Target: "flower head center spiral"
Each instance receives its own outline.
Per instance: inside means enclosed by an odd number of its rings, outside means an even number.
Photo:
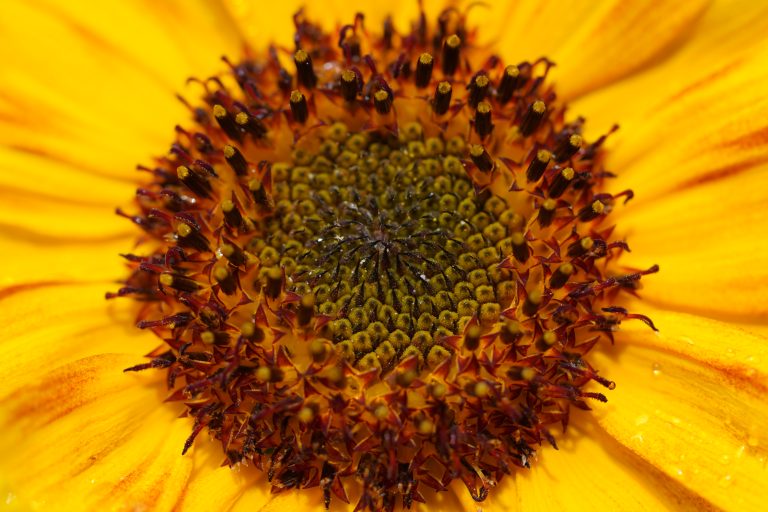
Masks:
[[[275,491],[321,486],[327,506],[333,496],[347,502],[346,485],[360,486],[360,509],[393,510],[398,501],[408,508],[429,489],[441,491],[460,479],[479,502],[503,476],[529,465],[541,443],[556,444],[550,428],[567,425],[570,407],[587,408],[586,399],[606,400],[605,395],[584,389],[591,382],[614,387],[588,363],[588,352],[627,318],[647,319],[617,305],[617,294],[634,291],[639,278],[658,269],[624,272],[614,262],[627,245],[605,220],[621,198],[630,199],[632,191],[604,192],[603,137],[589,144],[582,136],[582,119],[568,123],[546,76],[552,65],[547,59],[510,65],[476,47],[462,13],[448,8],[432,26],[423,15],[408,34],[398,34],[388,20],[377,37],[364,29],[362,14],[332,37],[297,13],[295,49],[282,52],[276,48],[231,66],[231,73],[202,82],[204,104],[192,109],[193,127],[179,128],[170,152],[148,171],[153,178],[137,192],[138,212],[127,216],[147,233],[140,254],[126,256],[133,270],[123,289],[112,295],[142,298],[140,327],[154,330],[165,342],[149,361],[129,369],[166,368],[171,400],[183,401],[194,425],[184,453],[203,430],[221,442],[228,464],[251,463],[264,470]]]

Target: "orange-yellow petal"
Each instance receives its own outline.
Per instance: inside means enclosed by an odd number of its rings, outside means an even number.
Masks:
[[[761,490],[768,479],[768,443],[765,427],[768,423],[768,407],[765,400],[768,389],[768,339],[754,335],[720,322],[683,314],[652,310],[643,311],[651,316],[661,331],[656,335],[641,324],[627,324],[614,349],[606,354],[596,354],[593,361],[606,377],[617,381],[616,389],[610,392],[607,406],[598,408],[597,421],[610,435],[646,462],[717,507],[733,510],[761,510],[764,499]]]
[[[746,1],[716,3],[704,18],[689,42],[670,58],[636,76],[587,97],[571,106],[571,111],[587,116],[587,127],[593,136],[603,133],[614,123],[620,123],[621,129],[609,138],[608,166],[619,175],[612,185],[618,189],[632,187],[636,193],[636,202],[654,203],[659,196],[731,175],[745,172],[768,161],[768,134],[764,120],[768,112],[768,103],[762,85],[768,78],[768,44],[763,36],[768,27],[768,4]]]
[[[558,95],[566,99],[571,99],[621,79],[646,66],[651,66],[661,59],[677,45],[685,44],[685,40],[710,2],[706,0],[680,2],[672,1],[654,2],[652,6],[643,0],[594,2],[586,0],[566,3],[555,1],[515,1],[513,10],[501,19],[503,23],[496,49],[502,57],[513,60],[532,60],[544,55],[558,64],[551,72],[558,85]]]
[[[121,369],[135,362],[135,355],[102,354],[88,357],[51,369],[40,379],[17,388],[0,403],[0,424],[4,433],[0,441],[2,486],[21,508],[67,510],[93,510],[120,506],[128,509],[147,508],[170,511],[184,489],[192,465],[191,458],[180,457],[180,449],[189,433],[189,420],[173,418],[179,412],[159,401],[157,383],[145,378],[123,374]]]
[[[0,22],[0,42],[3,64],[0,74],[3,89],[0,93],[0,141],[7,145],[45,153],[57,159],[103,173],[130,177],[135,162],[145,159],[150,151],[162,151],[172,133],[173,126],[190,114],[173,97],[188,76],[205,76],[225,67],[219,58],[222,54],[239,54],[243,39],[220,3],[201,0],[160,2],[138,1],[108,5],[97,2],[70,2],[42,1],[34,3],[10,0],[3,4],[3,16]]]
[[[729,319],[754,320],[765,319],[768,314],[768,266],[764,257],[768,252],[768,239],[763,235],[768,228],[768,163],[734,176],[702,184],[650,201],[631,203],[620,214],[619,225],[625,232],[633,252],[622,257],[622,264],[643,268],[658,262],[662,271],[643,280],[642,296],[653,304]]]
[[[77,360],[104,353],[124,352],[134,354],[134,364],[141,362],[141,357],[159,344],[155,336],[134,327],[136,316],[135,304],[128,301],[105,301],[104,292],[116,288],[110,283],[56,285],[56,284],[33,283],[0,289],[0,325],[3,333],[0,342],[0,367],[3,377],[3,385],[0,389],[0,399],[44,376],[52,367],[71,363]],[[123,368],[115,368],[119,374]]]
[[[247,501],[253,510],[258,510],[270,500],[270,486],[264,474],[252,466],[241,465],[234,468],[221,465],[224,458],[220,442],[206,439],[202,434],[196,441],[190,452],[194,459],[194,467],[187,486],[177,509],[187,512],[191,511],[230,510],[236,505]]]

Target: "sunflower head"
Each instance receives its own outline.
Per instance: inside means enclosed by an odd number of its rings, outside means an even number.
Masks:
[[[333,496],[348,502],[346,486],[354,482],[362,488],[359,509],[388,510],[422,500],[427,489],[442,491],[460,479],[474,499],[481,502],[503,476],[529,466],[540,444],[557,445],[551,429],[568,425],[570,407],[589,409],[588,400],[606,401],[604,394],[584,389],[592,381],[613,390],[614,385],[589,364],[588,352],[628,317],[651,321],[621,308],[618,295],[634,292],[641,277],[658,269],[621,273],[614,261],[627,248],[606,217],[633,193],[604,190],[603,137],[591,142],[582,135],[583,118],[569,122],[546,75],[554,63],[545,58],[510,65],[476,46],[476,30],[466,25],[464,12],[448,8],[432,21],[422,14],[407,33],[399,34],[390,22],[369,31],[361,14],[331,35],[297,12],[294,49],[272,47],[229,64],[229,73],[199,81],[203,101],[189,105],[193,120],[148,171],[150,178],[137,192],[136,213],[125,214],[144,231],[140,254],[126,256],[134,272],[114,295],[142,299],[140,328],[151,329],[165,342],[147,362],[128,369],[165,368],[172,400],[182,401],[195,426],[182,451],[186,452],[202,431],[221,441],[227,464],[253,464],[265,471],[275,491],[321,486],[327,507]]]

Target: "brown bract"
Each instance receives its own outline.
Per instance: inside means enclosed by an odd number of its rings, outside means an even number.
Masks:
[[[631,191],[605,192],[600,138],[589,144],[581,135],[583,118],[569,123],[546,76],[553,64],[546,59],[510,65],[474,46],[475,32],[464,24],[463,13],[446,9],[433,24],[421,17],[408,34],[397,34],[388,22],[381,32],[365,28],[362,16],[330,35],[297,13],[295,49],[271,48],[230,64],[230,73],[199,82],[205,93],[188,127],[179,127],[169,154],[158,160],[137,194],[137,213],[126,215],[145,231],[138,255],[127,255],[133,272],[123,288],[111,296],[131,296],[143,301],[139,327],[154,330],[164,343],[147,362],[128,369],[166,368],[171,400],[183,401],[195,423],[184,452],[205,429],[221,441],[228,464],[252,463],[266,472],[275,490],[322,486],[327,507],[333,495],[347,502],[346,484],[356,481],[362,488],[358,509],[389,510],[423,500],[424,489],[442,490],[459,478],[479,502],[503,476],[528,465],[543,440],[556,447],[551,427],[567,427],[570,407],[589,409],[586,399],[606,400],[605,395],[582,389],[592,381],[613,388],[586,360],[589,350],[627,318],[649,319],[625,311],[616,300],[619,292],[633,292],[642,276],[658,268],[621,273],[614,261],[627,247],[605,219],[619,201],[631,199]]]

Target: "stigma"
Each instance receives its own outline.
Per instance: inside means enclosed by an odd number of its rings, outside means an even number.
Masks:
[[[632,191],[609,192],[601,142],[589,144],[582,132],[583,120],[569,122],[547,75],[553,63],[544,58],[512,64],[476,46],[477,32],[458,9],[447,9],[431,24],[424,14],[409,32],[397,33],[389,19],[380,30],[365,26],[362,14],[332,35],[297,12],[294,47],[257,49],[219,77],[201,81],[201,102],[188,102],[192,117],[138,191],[132,221],[144,231],[138,253],[126,256],[132,271],[123,288],[107,297],[134,297],[142,302],[139,327],[153,330],[163,342],[150,359],[127,370],[164,369],[172,400],[184,402],[193,425],[184,453],[202,431],[220,441],[226,464],[252,464],[266,473],[275,493],[320,486],[326,508],[334,498],[347,503],[350,485],[360,488],[358,509],[391,511],[461,481],[475,500],[483,501],[502,478],[529,467],[543,443],[556,447],[553,429],[567,427],[571,408],[589,409],[590,400],[605,401],[605,395],[584,390],[592,383],[611,389],[616,385],[589,364],[589,352],[599,341],[609,342],[623,319],[650,319],[621,307],[621,296],[635,293],[640,279],[659,268],[622,272],[615,262],[628,245],[616,237],[610,214]]]

